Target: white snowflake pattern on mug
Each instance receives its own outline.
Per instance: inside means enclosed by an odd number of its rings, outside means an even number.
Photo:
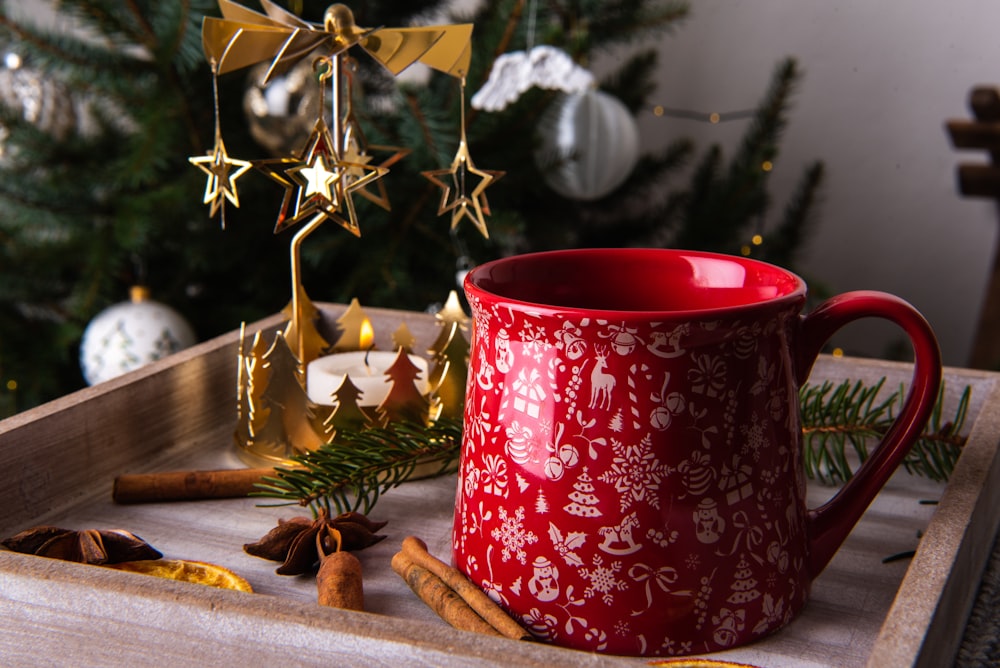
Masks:
[[[506,562],[515,559],[522,564],[526,564],[527,556],[525,545],[537,543],[538,538],[533,532],[525,530],[524,526],[525,510],[523,506],[519,506],[512,515],[508,514],[506,507],[500,506],[498,512],[498,518],[501,524],[492,530],[491,536],[502,544],[502,560]]]
[[[614,601],[614,591],[623,591],[627,589],[627,583],[617,577],[622,565],[622,561],[614,561],[609,564],[605,565],[603,558],[599,555],[594,555],[592,559],[592,568],[580,568],[579,572],[589,583],[584,592],[586,598],[600,597],[605,604],[609,605]]]
[[[670,467],[658,460],[652,446],[652,437],[648,434],[636,444],[628,444],[612,439],[613,460],[602,474],[598,476],[598,480],[613,485],[619,496],[620,507],[623,512],[635,504],[645,503],[654,508],[660,508],[659,490],[660,484],[671,472]]]

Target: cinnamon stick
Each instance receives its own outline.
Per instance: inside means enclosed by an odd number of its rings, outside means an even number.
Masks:
[[[400,563],[408,563],[432,575],[464,603],[470,611],[494,630],[496,635],[518,640],[531,640],[531,635],[504,611],[478,587],[461,572],[430,554],[425,543],[414,535],[403,539],[401,552],[395,556],[400,557]],[[428,598],[411,585],[412,589],[427,603]],[[397,558],[393,558],[393,568],[396,569]]]
[[[319,605],[351,610],[364,611],[364,602],[362,569],[360,561],[355,555],[345,551],[337,551],[323,557],[316,578]]]
[[[245,469],[166,472],[139,474],[125,474],[115,478],[112,496],[114,502],[122,504],[168,501],[214,499],[246,497],[255,489],[254,485],[265,476],[274,475],[274,468],[253,468]]]
[[[427,569],[417,565],[402,551],[393,556],[391,564],[394,571],[401,576],[413,592],[431,608],[441,618],[455,628],[503,638],[501,633],[483,619],[456,593],[439,578]]]

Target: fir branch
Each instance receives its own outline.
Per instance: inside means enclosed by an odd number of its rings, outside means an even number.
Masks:
[[[845,381],[837,386],[828,381],[818,386],[806,384],[800,391],[804,465],[808,475],[826,484],[847,481],[856,470],[856,465],[868,460],[868,444],[880,438],[888,431],[905,399],[905,390],[901,387],[887,396],[883,393],[885,378],[869,387],[862,382]],[[960,397],[953,418],[943,423],[944,386],[942,388],[927,426],[919,441],[914,444],[902,464],[909,473],[938,481],[947,480],[966,440],[961,434],[968,411],[971,388],[966,387]]]
[[[276,506],[297,504],[311,507],[314,513],[324,509],[330,516],[355,509],[368,514],[382,494],[411,478],[418,465],[438,464],[440,474],[458,460],[462,423],[441,419],[429,427],[403,423],[391,427],[339,433],[334,441],[310,452],[292,457],[296,468],[276,467],[276,476],[264,478],[253,495],[282,499],[283,503],[267,504]]]
[[[300,505],[310,507],[314,513],[337,514],[355,509],[368,514],[383,493],[411,479],[417,465],[438,464],[437,474],[447,472],[458,459],[462,432],[461,422],[443,419],[429,427],[407,424],[338,434],[335,441],[308,453],[292,457],[295,467],[277,467],[275,476],[265,477],[252,496],[275,498],[281,501],[267,506]],[[808,476],[829,484],[846,481],[869,456],[868,445],[886,434],[906,396],[903,386],[885,397],[885,377],[872,385],[847,380],[839,384],[804,385],[800,392],[804,466]],[[940,481],[949,478],[967,437],[961,435],[969,407],[971,387],[964,388],[952,419],[943,422],[944,392],[943,386],[925,431],[902,463],[908,473]]]

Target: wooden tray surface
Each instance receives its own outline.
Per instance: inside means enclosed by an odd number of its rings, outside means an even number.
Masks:
[[[257,593],[247,594],[0,551],[0,654],[5,665],[38,665],[39,659],[70,660],[76,665],[342,665],[525,666],[645,665],[647,660],[593,655],[532,643],[495,639],[452,630],[422,604],[388,565],[405,535],[421,536],[435,555],[449,559],[455,476],[409,482],[383,495],[371,517],[389,520],[386,540],[358,554],[365,570],[366,614],[316,606],[314,578],[274,575],[275,563],[245,555],[241,546],[262,536],[279,518],[305,513],[299,508],[260,507],[261,500],[242,499],[119,506],[110,502],[113,479],[121,473],[240,467],[233,443],[238,333],[232,332],[111,381],[89,388],[0,422],[0,532],[3,537],[39,523],[72,528],[126,528],[143,537],[170,558],[207,561],[230,568],[249,580]],[[807,609],[789,627],[755,644],[712,656],[766,667],[947,665],[953,658],[1000,520],[997,495],[1000,390],[995,374],[949,368],[947,411],[965,386],[972,386],[968,443],[948,487],[900,472],[891,480],[816,583]],[[910,365],[821,357],[811,382],[887,378],[890,386],[909,380]],[[434,319],[424,314],[369,308],[380,348],[390,348],[389,335],[404,321],[424,349],[438,334]],[[833,492],[827,487],[810,485],[810,505],[818,505]],[[915,559],[882,563],[883,557],[919,547]],[[327,328],[345,307],[322,304]],[[277,316],[249,327],[248,332],[277,327]],[[921,504],[920,500],[941,500],[938,506]]]

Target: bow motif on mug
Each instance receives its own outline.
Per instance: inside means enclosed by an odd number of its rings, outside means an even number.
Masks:
[[[631,616],[638,616],[644,613],[653,606],[652,589],[651,583],[655,582],[663,592],[680,597],[692,597],[692,590],[671,591],[670,587],[677,581],[678,577],[677,571],[673,567],[665,566],[655,570],[646,564],[635,564],[628,569],[628,576],[637,583],[645,583],[645,590],[647,605],[646,609],[632,611]]]

